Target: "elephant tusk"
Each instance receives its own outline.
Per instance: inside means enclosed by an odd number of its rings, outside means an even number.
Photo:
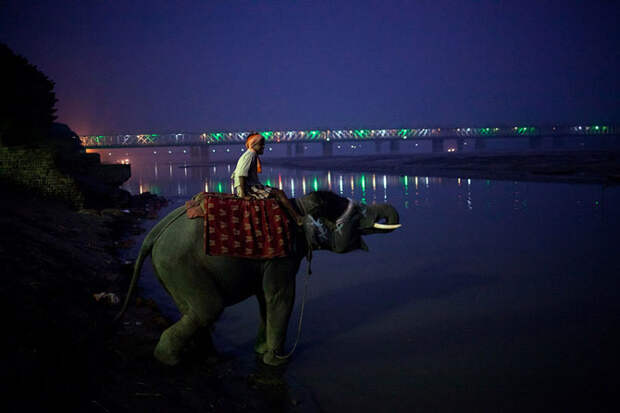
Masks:
[[[373,226],[374,228],[379,229],[393,230],[398,228],[402,226],[401,224],[392,224],[394,225],[386,224],[374,223]]]

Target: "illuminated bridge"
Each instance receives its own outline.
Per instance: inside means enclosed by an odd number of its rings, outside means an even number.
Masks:
[[[533,145],[543,137],[552,137],[559,140],[572,136],[588,136],[617,135],[620,131],[620,127],[608,125],[590,125],[558,126],[522,126],[435,128],[390,129],[353,129],[329,130],[258,131],[270,144],[283,143],[301,144],[310,142],[323,143],[325,153],[331,153],[331,143],[341,141],[390,141],[392,147],[397,147],[399,140],[432,140],[434,150],[441,151],[444,139],[456,139],[459,148],[465,139],[475,139],[476,147],[484,147],[486,140],[496,138],[529,138]],[[80,136],[82,145],[87,148],[105,148],[167,146],[193,146],[243,144],[250,131],[241,132],[214,132],[192,133],[184,132],[160,134],[129,134]]]

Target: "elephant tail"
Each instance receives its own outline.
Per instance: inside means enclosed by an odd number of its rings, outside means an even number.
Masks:
[[[134,270],[127,294],[122,307],[118,314],[114,317],[114,323],[121,319],[127,309],[131,297],[138,281],[144,261],[151,253],[155,243],[163,232],[177,219],[185,214],[185,207],[179,207],[156,225],[149,233],[144,240],[140,249],[138,256],[134,265]]]

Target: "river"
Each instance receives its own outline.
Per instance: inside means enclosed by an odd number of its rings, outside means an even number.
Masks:
[[[339,172],[336,159],[332,170],[310,171],[269,167],[270,152],[264,153],[262,182],[283,188],[291,196],[299,196],[316,189],[327,189],[365,203],[389,202],[398,209],[403,227],[391,234],[366,237],[370,252],[358,251],[342,255],[321,251],[315,254],[300,343],[286,373],[311,390],[323,411],[386,411],[395,412],[453,410],[510,411],[541,407],[541,400],[553,407],[577,397],[595,396],[597,387],[608,385],[604,375],[613,373],[607,359],[615,356],[618,341],[614,336],[620,313],[620,265],[617,258],[620,229],[620,188],[591,185],[459,179]],[[103,161],[132,163],[132,177],[123,187],[134,194],[149,191],[172,200],[169,211],[201,191],[229,192],[237,148],[209,158],[192,157],[189,149],[157,150],[100,150]],[[219,350],[243,357],[251,353],[259,316],[256,302],[252,299],[226,309],[217,325],[213,338]],[[141,279],[143,289],[153,296],[168,315],[176,319],[178,313],[148,269]],[[288,347],[294,342],[305,268],[304,262],[299,277],[296,305],[289,328]]]

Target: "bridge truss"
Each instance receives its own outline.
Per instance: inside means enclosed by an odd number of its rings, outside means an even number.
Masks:
[[[321,142],[367,140],[424,139],[439,140],[447,138],[476,138],[531,137],[554,136],[561,137],[570,136],[615,135],[620,132],[620,127],[601,125],[578,125],[576,126],[549,126],[539,127],[535,126],[489,127],[427,128],[397,129],[357,129],[323,130],[267,131],[258,132],[270,143],[305,142]],[[170,146],[187,146],[233,144],[243,144],[250,132],[222,132],[147,134],[91,135],[80,136],[82,145],[88,148],[117,147]]]

